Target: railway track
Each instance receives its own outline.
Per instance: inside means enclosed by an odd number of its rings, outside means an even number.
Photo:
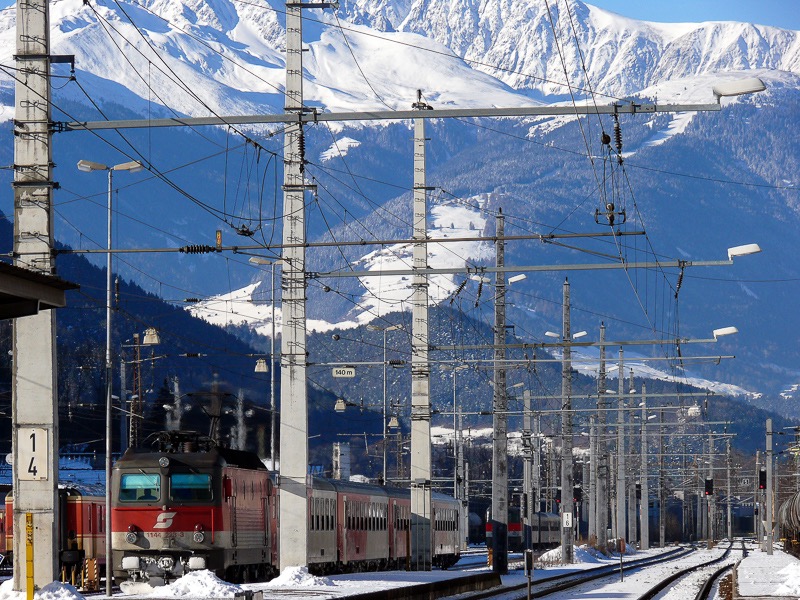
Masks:
[[[531,593],[531,598],[539,598],[562,591],[567,590],[592,581],[620,573],[620,567],[623,572],[665,562],[683,557],[694,552],[694,548],[679,547],[660,555],[625,561],[622,566],[616,565],[605,565],[576,572],[565,573],[532,582]],[[465,600],[480,600],[501,597],[508,600],[525,600],[527,596],[527,582],[517,585],[505,586],[482,592],[460,596]]]
[[[638,597],[638,600],[651,600],[668,588],[692,573],[718,563],[725,560],[729,555],[733,546],[733,541],[722,555],[716,558],[684,568],[670,575]],[[721,574],[729,569],[733,563],[725,565],[721,568],[714,571],[710,576],[705,579],[704,583],[701,587],[701,592],[705,591],[705,595],[700,595],[696,597],[702,600],[708,597],[714,582]]]

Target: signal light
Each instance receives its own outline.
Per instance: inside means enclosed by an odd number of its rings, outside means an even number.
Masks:
[[[766,489],[767,480],[766,473],[766,469],[761,469],[759,472],[759,481],[758,488],[761,489]]]
[[[706,478],[705,481],[705,485],[704,492],[706,496],[714,495],[713,494],[713,479],[711,478]]]

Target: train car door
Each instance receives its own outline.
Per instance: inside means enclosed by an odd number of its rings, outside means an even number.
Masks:
[[[229,521],[230,525],[231,547],[237,547],[237,522],[236,499],[236,488],[235,483],[231,477],[226,475],[223,480],[224,493],[226,501],[228,505]]]
[[[350,512],[350,508],[346,494],[342,498],[342,507],[341,532],[338,537],[340,541],[341,545],[339,553],[339,559],[343,564],[347,564],[347,559],[348,555],[347,548],[347,540],[349,533],[348,529],[351,523],[348,517]]]

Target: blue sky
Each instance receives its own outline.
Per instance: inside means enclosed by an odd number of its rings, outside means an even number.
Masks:
[[[662,22],[696,22],[714,20],[742,21],[765,25],[771,25],[789,29],[800,30],[800,0],[584,0],[588,3],[622,15],[638,19]]]

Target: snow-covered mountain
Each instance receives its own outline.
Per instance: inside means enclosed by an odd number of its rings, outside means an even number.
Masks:
[[[347,0],[338,11],[305,10],[305,95],[308,102],[334,111],[409,106],[419,88],[438,106],[513,106],[529,102],[525,94],[550,98],[568,96],[567,80],[575,89],[622,97],[669,80],[719,72],[764,69],[800,73],[800,42],[797,31],[733,22],[662,24],[631,20],[575,0],[547,5],[543,0],[416,0]],[[85,4],[82,0],[57,0],[51,3],[53,53],[75,55],[78,76],[96,102],[116,102],[140,112],[161,105],[183,114],[246,114],[281,110],[284,73],[284,3],[272,0],[261,3],[223,0],[153,1]],[[13,7],[0,13],[0,60],[9,65],[15,52],[15,11]],[[68,86],[61,93],[81,97]],[[6,73],[3,84],[11,85]]]
[[[664,24],[636,21],[575,0],[546,3],[540,0],[343,0],[338,11],[304,10],[304,93],[307,104],[331,111],[406,109],[420,91],[436,108],[528,105],[585,100],[591,89],[602,104],[637,95],[669,102],[711,102],[714,81],[756,74],[766,80],[770,91],[716,115],[642,115],[624,121],[625,154],[636,199],[628,195],[631,222],[648,230],[652,254],[704,260],[742,242],[800,244],[796,187],[800,150],[784,133],[799,124],[800,32],[734,22]],[[274,113],[283,111],[285,32],[283,1],[151,0],[113,3],[58,0],[51,3],[52,52],[76,56],[76,80],[54,79],[56,120]],[[118,246],[172,247],[213,242],[215,230],[222,229],[226,245],[280,241],[280,161],[264,157],[283,148],[265,127],[247,130],[258,151],[230,129],[93,135],[73,132],[56,137],[58,239],[80,248],[96,248],[103,237],[104,180],[77,173],[72,166],[80,157],[110,163],[141,158],[161,174],[145,179],[125,175],[117,206]],[[430,179],[439,191],[431,203],[431,236],[470,238],[493,233],[489,217],[500,205],[509,217],[510,234],[597,228],[599,140],[596,124],[563,117],[481,123],[431,124]],[[408,238],[411,136],[407,124],[360,123],[307,128],[308,169],[320,189],[309,209],[309,236],[316,240]],[[192,311],[215,323],[245,324],[269,334],[269,272],[256,273],[240,258],[144,255],[118,261],[120,272],[170,300],[202,296]],[[751,389],[763,387],[755,372],[774,374],[773,388],[784,390],[796,382],[797,337],[767,319],[793,296],[754,291],[752,282],[726,292],[687,273],[681,297],[680,332],[705,338],[719,317],[734,318],[748,344],[746,369],[737,370],[735,384]],[[313,328],[355,327],[407,305],[409,290],[398,277],[339,282],[331,294],[317,281],[309,289],[309,314]],[[676,308],[648,306],[635,277],[613,285],[575,275],[577,295],[598,303],[593,316],[614,314],[620,322],[663,332],[679,321]],[[527,278],[511,308],[518,335],[532,336],[558,325],[557,301],[562,273]],[[400,245],[375,248],[329,248],[309,253],[310,269],[378,268],[406,264],[409,249]],[[478,319],[490,294],[477,282],[442,275],[430,289],[433,302],[456,298]],[[490,244],[466,240],[459,245],[430,246],[430,265],[488,264],[494,253]],[[509,264],[586,260],[573,249],[530,243],[509,249]],[[735,272],[739,279],[792,279],[798,269],[786,256],[773,265],[762,262]],[[15,9],[0,11],[0,64],[12,64],[16,40]],[[0,75],[0,99],[5,117],[12,118],[13,80],[5,70]],[[621,250],[602,245],[592,250],[598,257],[638,251],[634,244]],[[0,154],[10,164],[11,132],[6,128]],[[243,240],[235,231],[255,228],[259,234]],[[764,352],[749,349],[770,335]],[[742,321],[756,323],[748,337]],[[0,208],[11,215],[8,194]]]

